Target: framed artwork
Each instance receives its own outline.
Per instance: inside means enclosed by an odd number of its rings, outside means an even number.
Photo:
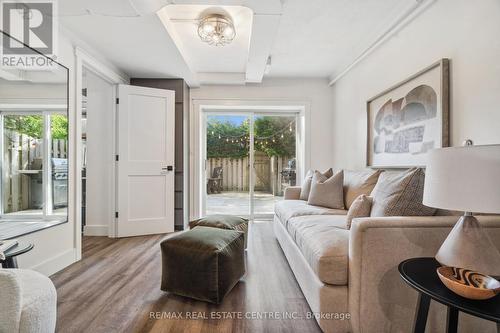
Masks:
[[[427,154],[431,149],[449,146],[449,59],[442,59],[430,66],[372,98],[367,103],[367,166],[375,168],[392,168],[425,167]]]

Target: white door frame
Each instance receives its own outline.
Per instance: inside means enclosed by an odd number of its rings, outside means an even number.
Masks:
[[[257,113],[289,113],[294,112],[298,113],[299,124],[297,134],[300,144],[296,146],[297,166],[297,179],[299,183],[309,168],[310,164],[310,102],[306,101],[295,101],[274,99],[272,100],[252,100],[230,99],[214,100],[208,99],[193,99],[191,107],[190,128],[190,178],[192,181],[190,183],[190,220],[200,217],[203,211],[204,198],[205,180],[203,172],[205,163],[202,159],[205,153],[204,149],[205,145],[205,138],[203,122],[205,111],[216,110],[218,111],[229,110],[234,114],[243,114],[244,112]]]
[[[81,223],[82,177],[81,178],[82,168],[82,98],[83,76],[84,68],[90,71],[106,81],[114,85],[123,84],[128,84],[130,80],[127,76],[117,71],[102,63],[78,47],[74,48],[75,57],[75,111],[76,109],[74,121],[69,124],[73,124],[76,141],[75,150],[75,183],[68,186],[74,186],[74,191],[68,191],[68,193],[75,193],[75,236],[77,252],[77,260],[81,259],[82,248],[81,239],[81,233],[82,227]],[[115,219],[111,217],[108,223],[108,237],[115,237]],[[116,128],[116,107],[113,111],[113,132]],[[109,193],[115,193],[116,189],[115,178],[113,175],[113,190]],[[116,99],[116,89],[113,89],[114,93],[113,99]],[[116,150],[116,141],[112,143]],[[116,138],[116,133],[113,133],[113,138]],[[115,197],[112,202],[116,202]]]

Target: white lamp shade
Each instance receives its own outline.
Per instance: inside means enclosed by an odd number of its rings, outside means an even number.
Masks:
[[[444,148],[432,150],[428,155],[423,201],[423,205],[444,209],[470,212],[500,214],[500,145],[485,145],[483,146],[471,146]]]

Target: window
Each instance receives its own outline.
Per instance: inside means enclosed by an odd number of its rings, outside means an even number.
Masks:
[[[0,137],[2,141],[1,147],[2,169],[1,194],[1,218],[19,218],[36,217],[53,218],[58,216],[66,219],[67,210],[68,166],[67,161],[68,131],[68,120],[66,114],[55,111],[17,111],[13,112],[0,112],[1,132]]]

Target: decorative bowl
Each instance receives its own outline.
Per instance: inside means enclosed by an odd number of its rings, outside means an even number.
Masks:
[[[469,299],[480,300],[490,299],[500,293],[500,282],[494,278],[477,272],[466,269],[453,267],[442,266],[442,267],[437,268],[437,273],[440,279],[448,289],[461,296]]]

